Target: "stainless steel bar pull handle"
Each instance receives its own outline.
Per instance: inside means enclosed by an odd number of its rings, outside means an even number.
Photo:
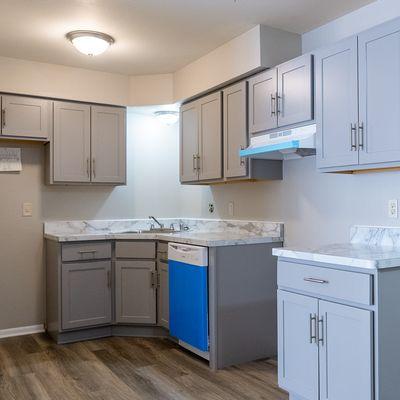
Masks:
[[[245,161],[244,157],[240,157],[240,165],[243,166],[245,165]],[[240,149],[243,150],[244,150],[245,147],[244,146],[240,146]]]
[[[323,279],[308,277],[303,278],[304,281],[314,283],[323,284],[327,284],[330,282],[328,281]]]
[[[194,154],[193,155],[193,161],[192,159],[193,165],[193,171],[195,172],[197,170],[196,163],[197,156]]]
[[[282,96],[277,93],[276,95],[277,101],[276,99],[277,107],[277,114],[282,114],[281,104],[282,98]]]
[[[82,250],[78,251],[80,254],[93,254],[97,253],[97,250]]]
[[[270,113],[271,117],[276,115],[276,97],[275,95],[271,93],[270,104],[271,111]]]
[[[197,158],[197,170],[200,171],[200,156],[198,153]]]
[[[359,143],[359,149],[364,149],[364,125],[362,121],[359,125],[358,129]]]
[[[5,128],[6,126],[6,111],[3,107],[2,112],[2,128]]]
[[[316,343],[317,341],[317,328],[316,324],[317,318],[316,314],[311,314],[310,312],[309,319],[309,337],[310,335],[309,342],[312,343]]]
[[[86,167],[87,171],[87,177],[90,178],[90,160],[91,159],[87,158],[87,163]]]
[[[318,343],[320,343],[323,347],[324,343],[324,318],[323,316],[318,319]]]
[[[92,170],[93,178],[96,178],[95,162],[95,158],[93,158],[92,161]]]
[[[351,123],[351,151],[356,151],[357,149],[357,139],[356,124]]]

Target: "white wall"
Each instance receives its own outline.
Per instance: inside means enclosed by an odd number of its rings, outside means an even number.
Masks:
[[[355,11],[341,17],[329,23],[302,35],[302,46],[303,52],[308,52],[317,48],[337,41],[394,18],[400,16],[400,0],[378,0]]]

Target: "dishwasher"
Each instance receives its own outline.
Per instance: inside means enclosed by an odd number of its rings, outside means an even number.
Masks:
[[[169,304],[170,310],[169,319],[170,335],[176,338],[181,346],[195,353],[204,358],[209,359],[209,338],[208,315],[208,248],[204,247],[174,243],[169,243],[168,250],[169,280]]]

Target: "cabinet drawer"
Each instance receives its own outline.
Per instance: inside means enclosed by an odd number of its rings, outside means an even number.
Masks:
[[[156,256],[156,243],[148,241],[149,242],[143,241],[116,241],[116,258],[127,258],[150,259],[154,259]]]
[[[111,242],[87,242],[89,243],[71,244],[62,244],[62,261],[77,261],[82,260],[103,259],[107,259],[111,258]]]
[[[284,287],[311,293],[317,295],[326,296],[341,299],[346,301],[369,305],[373,304],[372,275],[360,273],[337,270],[329,268],[319,267],[294,263],[283,261],[279,261],[278,266],[278,287]]]

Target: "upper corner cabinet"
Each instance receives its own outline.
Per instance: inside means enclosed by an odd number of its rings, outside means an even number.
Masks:
[[[313,119],[313,56],[310,54],[306,54],[289,61],[274,68],[266,71],[253,77],[248,80],[249,88],[248,106],[249,112],[249,133],[254,134],[273,129],[286,126],[299,124]]]
[[[92,106],[88,104],[54,101],[54,126],[50,162],[50,184],[89,184],[93,183],[102,184],[124,184],[126,179],[126,112],[124,108],[108,106]]]
[[[13,95],[3,95],[1,98],[1,136],[4,137],[46,141],[49,139],[51,130],[51,101],[45,99]]]
[[[351,170],[376,169],[395,167],[400,166],[400,137],[399,133],[400,119],[400,17],[368,30],[320,51],[316,54],[317,118],[317,166],[323,172],[331,172]]]
[[[182,106],[180,112],[180,179],[182,183],[193,182],[207,182],[222,179],[222,92],[218,91]]]

